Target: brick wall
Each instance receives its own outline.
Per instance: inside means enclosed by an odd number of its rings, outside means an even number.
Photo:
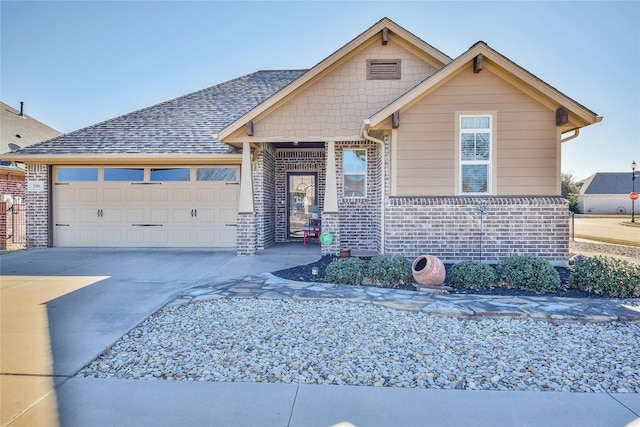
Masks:
[[[255,231],[256,229],[256,215],[253,213],[238,213],[237,220],[237,244],[236,248],[238,256],[244,256],[255,255],[257,251],[257,235]]]
[[[275,243],[275,226],[276,222],[275,215],[275,148],[270,144],[264,144],[263,149],[258,154],[253,169],[254,195],[254,199],[256,214],[257,249],[261,250]]]
[[[12,205],[12,201],[15,202],[20,198],[24,203],[25,189],[25,178],[24,174],[17,171],[0,171],[0,250],[8,249],[12,247],[13,239],[12,240],[13,231],[13,226],[12,219],[13,213],[9,209]],[[12,199],[6,203],[4,201],[4,195],[11,195]]]
[[[358,141],[356,142],[342,142],[336,143],[336,165],[338,193],[338,200],[340,216],[340,243],[342,248],[349,248],[353,250],[379,251],[381,236],[381,200],[380,177],[380,154],[376,143]],[[363,199],[351,199],[343,197],[343,149],[357,149],[359,148],[367,148],[367,197]]]
[[[31,182],[43,183],[44,187],[40,190],[34,191],[25,190],[25,201],[27,212],[26,217],[27,243],[27,247],[46,247],[50,244],[49,240],[48,205],[48,193],[49,189],[48,174],[49,166],[38,164],[27,164],[26,182]]]
[[[5,194],[11,194],[15,198],[16,196],[19,197],[24,201],[25,193],[25,178],[24,174],[17,174],[5,172],[0,172],[0,197]]]
[[[543,257],[555,265],[567,265],[569,249],[569,214],[567,201],[559,197],[494,197],[484,198],[462,197],[437,197],[409,198],[391,197],[386,209],[385,223],[387,232],[385,238],[385,252],[414,257],[424,254],[431,254],[439,257],[446,262],[454,262],[471,259],[492,262],[514,255],[531,255]],[[486,215],[482,217],[482,234],[480,217],[475,210],[481,201],[486,202]]]

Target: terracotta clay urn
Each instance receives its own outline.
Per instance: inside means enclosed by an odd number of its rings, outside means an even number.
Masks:
[[[429,255],[422,255],[415,259],[412,265],[412,273],[414,278],[418,284],[426,286],[439,286],[444,284],[446,273],[445,267],[441,260],[435,256]]]

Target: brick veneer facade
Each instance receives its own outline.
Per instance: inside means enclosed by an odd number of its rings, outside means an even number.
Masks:
[[[25,177],[24,172],[17,170],[2,170],[0,173],[0,249],[9,249],[20,248],[24,246],[22,243],[16,245],[13,238],[16,232],[23,236],[25,224],[21,221],[16,225],[22,228],[19,230],[14,230],[13,217],[14,213],[11,209],[13,203],[24,203],[25,191]],[[4,202],[4,195],[11,195],[12,199],[11,201]]]
[[[445,263],[471,259],[492,262],[514,255],[533,255],[542,257],[556,265],[567,265],[569,246],[569,214],[567,201],[560,197],[488,197],[484,198],[462,197],[435,197],[405,198],[395,197],[390,199],[386,209],[385,252],[414,257],[423,254],[431,254],[440,257]],[[480,230],[480,219],[475,208],[482,202],[487,204],[483,206],[486,213],[482,218],[482,234]],[[482,235],[482,255],[480,247]]]
[[[49,179],[49,166],[40,164],[27,164],[27,171],[26,176],[27,182],[39,182],[44,183],[44,188],[39,191],[31,191],[27,188],[25,192],[25,202],[27,211],[26,215],[27,239],[27,247],[48,247],[52,242],[49,241],[49,213],[48,196],[50,184]]]
[[[237,218],[237,243],[236,250],[238,256],[242,256],[255,255],[257,250],[256,217],[255,213],[238,213]]]
[[[325,154],[323,149],[276,149],[275,174],[275,209],[275,242],[285,242],[290,241],[289,235],[288,218],[288,204],[286,202],[288,198],[287,189],[287,179],[288,173],[296,172],[305,173],[317,173],[317,201],[320,211],[323,211],[323,206],[325,182]]]
[[[379,251],[379,244],[381,236],[381,198],[379,152],[377,144],[372,142],[354,141],[356,142],[344,142],[336,143],[336,165],[339,209],[340,213],[340,247],[363,251]],[[367,149],[367,193],[366,198],[356,199],[344,197],[343,188],[343,153],[345,149]]]

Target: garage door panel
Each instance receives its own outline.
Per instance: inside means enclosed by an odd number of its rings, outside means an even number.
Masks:
[[[228,226],[230,227],[220,227],[218,230],[218,238],[219,246],[227,247],[228,246],[234,246],[236,243],[236,227]]]
[[[96,202],[98,199],[98,192],[97,188],[80,188],[78,191],[78,198],[79,202]]]
[[[237,188],[233,187],[226,187],[228,188],[224,188],[220,189],[219,196],[219,201],[222,202],[229,202],[233,203],[238,202],[238,200],[239,192]]]
[[[124,243],[123,238],[125,231],[119,228],[110,228],[104,230],[104,243],[115,246],[120,246]]]
[[[231,223],[235,224],[237,220],[237,209],[225,208],[221,208],[219,211],[220,219],[220,223],[224,223],[226,224]]]
[[[174,223],[181,224],[188,224],[192,222],[193,218],[192,214],[194,209],[180,207],[178,208],[173,208],[171,218]]]
[[[151,188],[150,191],[150,201],[153,202],[165,202],[169,201],[169,198],[167,189],[161,188]]]
[[[216,210],[214,209],[197,209],[197,220],[198,224],[203,224],[201,225],[216,223],[216,217],[217,219]]]
[[[127,208],[126,211],[126,222],[129,223],[139,223],[144,222],[145,212],[146,211],[142,208]]]
[[[189,188],[180,188],[176,189],[172,189],[172,198],[173,202],[179,203],[182,202],[191,202],[192,195],[191,194],[191,189]]]
[[[121,223],[122,221],[122,209],[112,208],[111,209],[107,209],[103,210],[103,216],[100,218],[105,221],[104,222],[112,224]]]
[[[169,209],[167,208],[151,208],[150,211],[150,219],[152,223],[159,223],[165,225],[169,218]]]
[[[149,233],[149,241],[153,244],[163,246],[170,242],[169,235],[169,230],[163,227],[148,227]]]
[[[59,223],[72,223],[76,222],[76,216],[77,210],[72,208],[66,209],[59,208],[58,210],[57,208],[57,215],[56,222]]]
[[[94,245],[98,243],[98,230],[94,228],[94,229],[83,228],[78,230],[79,240],[82,246]]]
[[[56,187],[56,200],[60,202],[74,202],[75,200],[75,195],[76,193],[75,188],[61,187]]]
[[[138,188],[130,188],[126,190],[126,201],[129,202],[134,203],[138,202],[140,203],[144,203],[145,199],[145,189],[141,187],[136,187]]]
[[[98,210],[93,208],[82,208],[80,209],[79,210],[79,219],[81,224],[93,224],[97,223],[98,219]]]
[[[103,191],[103,201],[109,203],[118,203],[123,201],[123,195],[122,197],[123,190],[119,188],[105,188]]]
[[[126,230],[126,246],[144,246],[145,240],[145,229],[131,226],[132,227]]]
[[[195,201],[198,202],[215,202],[216,200],[216,189],[214,188],[198,188],[196,191],[196,197]]]

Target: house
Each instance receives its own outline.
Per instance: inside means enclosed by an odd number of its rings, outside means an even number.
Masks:
[[[25,194],[25,165],[14,161],[3,161],[0,155],[0,250],[9,248],[22,247],[25,242],[25,222],[23,218],[24,214],[22,210]],[[6,153],[50,139],[62,134],[56,130],[24,114],[24,103],[20,103],[20,111],[4,103],[0,102],[0,153]]]
[[[592,175],[578,183],[580,190],[578,198],[578,212],[585,214],[624,214],[631,213],[631,207],[632,203],[629,196],[632,190],[632,175],[630,172],[614,173],[604,173],[600,172]]]
[[[562,142],[576,137],[580,129],[603,119],[480,41],[454,60],[385,17],[309,70],[261,71],[73,132],[14,153],[10,158],[25,161],[34,190],[27,193],[30,246],[184,246],[235,247],[238,255],[252,255],[274,243],[298,240],[313,206],[318,204],[325,238],[321,254],[337,254],[341,248],[416,256],[427,252],[448,261],[468,259],[496,260],[515,254],[539,255],[556,264],[566,264],[568,255],[569,211],[561,192],[560,152]]]

